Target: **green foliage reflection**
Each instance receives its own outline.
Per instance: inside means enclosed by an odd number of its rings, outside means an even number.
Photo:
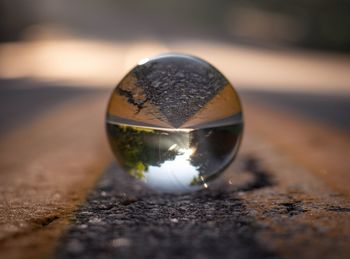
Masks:
[[[184,133],[179,132],[166,132],[147,128],[119,125],[111,124],[107,124],[107,129],[113,151],[117,154],[119,160],[128,172],[131,175],[138,179],[142,179],[146,177],[143,173],[147,172],[149,166],[159,166],[166,161],[174,160],[176,156],[180,154],[178,149],[169,149],[169,147],[175,143],[178,145],[183,145]]]

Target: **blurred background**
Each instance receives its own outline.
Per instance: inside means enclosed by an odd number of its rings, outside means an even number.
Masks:
[[[10,0],[0,0],[0,71],[2,99],[1,103],[2,117],[8,123],[16,112],[15,108],[5,107],[10,97],[17,99],[20,94],[18,88],[28,91],[28,86],[32,89],[33,99],[37,100],[38,95],[47,101],[48,87],[52,85],[96,89],[112,89],[124,74],[142,58],[166,52],[182,52],[200,56],[210,62],[223,72],[242,93],[262,97],[293,108],[301,107],[305,113],[348,129],[350,124],[348,119],[350,84],[350,61],[349,57],[350,45],[350,0],[282,1],[273,0],[265,1],[195,0],[191,1],[179,0],[120,1],[104,0],[32,0],[28,1]],[[54,93],[46,104],[64,100],[66,95],[61,91],[61,95]],[[31,97],[26,93],[24,101],[28,101]],[[15,87],[17,92],[13,93]]]
[[[124,1],[102,0],[75,1],[41,0],[19,1],[1,0],[2,17],[1,28],[1,41],[8,41],[21,40],[33,33],[30,29],[34,26],[55,25],[82,37],[96,38],[102,40],[119,40],[126,41],[157,37],[163,39],[209,38],[231,42],[236,42],[267,46],[288,46],[339,51],[350,51],[350,34],[348,28],[350,21],[348,13],[350,9],[350,2],[346,0],[292,1],[281,2],[274,0],[262,1],[222,0],[218,1],[210,0],[177,1],[173,0],[164,1],[158,0],[138,1],[134,0]]]

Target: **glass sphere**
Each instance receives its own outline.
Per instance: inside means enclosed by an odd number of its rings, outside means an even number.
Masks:
[[[153,189],[165,192],[186,192],[208,187],[211,181],[217,177],[233,160],[238,150],[242,135],[243,126],[241,105],[237,94],[233,87],[223,75],[214,67],[201,59],[186,55],[173,55],[169,54],[143,60],[124,77],[114,90],[109,100],[106,117],[106,126],[108,138],[113,152],[120,164],[128,174],[141,181]]]

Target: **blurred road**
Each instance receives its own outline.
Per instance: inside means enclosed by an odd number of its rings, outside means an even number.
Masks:
[[[47,84],[28,79],[4,79],[0,80],[0,101],[1,105],[0,120],[0,133],[14,129],[17,127],[23,127],[26,122],[30,122],[34,117],[38,117],[43,113],[50,110],[64,102],[68,102],[72,100],[93,95],[94,94],[99,93],[99,90],[65,86],[61,84],[54,84],[48,87]]]
[[[307,117],[312,121],[316,120],[317,121],[331,126],[347,132],[350,132],[350,118],[349,114],[350,106],[350,96],[337,94],[324,94],[314,93],[292,92],[266,91],[247,91],[242,90],[241,95],[243,99],[252,102],[256,101],[261,103],[268,104],[280,109],[295,112]]]
[[[348,73],[350,65],[350,57],[346,55],[324,53],[320,52],[289,50],[276,50],[248,47],[218,41],[202,40],[176,40],[165,42],[154,39],[134,41],[116,41],[112,42],[93,39],[83,39],[68,35],[58,38],[51,35],[45,37],[28,41],[2,44],[0,48],[0,78],[29,78],[40,81],[59,82],[64,82],[74,86],[111,88],[136,64],[143,58],[168,52],[190,53],[209,61],[231,80],[238,89],[270,90],[284,92],[295,92],[321,94],[350,95],[350,74]]]

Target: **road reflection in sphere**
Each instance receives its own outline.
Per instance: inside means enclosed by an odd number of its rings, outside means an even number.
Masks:
[[[243,130],[242,111],[238,96],[232,85],[228,81],[218,70],[203,60],[188,55],[163,55],[154,58],[143,60],[125,76],[112,93],[108,105],[106,118],[107,132],[110,144],[115,156],[127,173],[140,180],[153,189],[165,192],[181,193],[208,187],[211,181],[221,174],[224,168],[232,162],[238,150]]]

